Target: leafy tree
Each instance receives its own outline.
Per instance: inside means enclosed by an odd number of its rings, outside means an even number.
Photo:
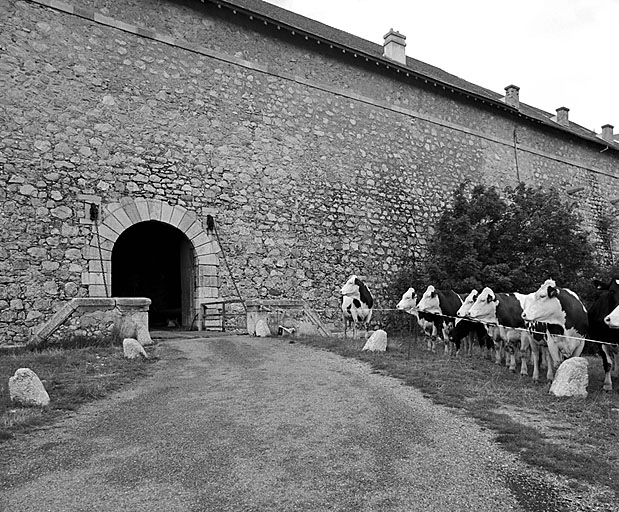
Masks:
[[[464,292],[474,287],[490,286],[497,291],[532,291],[548,278],[555,279],[559,285],[572,287],[577,290],[594,271],[594,249],[581,227],[581,219],[561,198],[556,190],[545,191],[527,186],[522,183],[514,188],[506,188],[501,195],[495,187],[475,186],[469,194],[465,183],[454,191],[452,205],[445,210],[438,221],[426,268],[429,279],[435,285]]]

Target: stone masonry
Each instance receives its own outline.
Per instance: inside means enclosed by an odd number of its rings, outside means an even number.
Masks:
[[[113,244],[128,227],[150,219],[169,224],[183,232],[192,245],[195,272],[194,311],[203,300],[234,295],[233,284],[221,258],[225,255],[235,282],[245,299],[301,299],[320,309],[337,308],[339,286],[353,273],[364,277],[382,308],[395,274],[422,259],[436,219],[455,187],[465,180],[502,187],[520,182],[563,190],[582,186],[577,205],[595,241],[600,217],[617,214],[608,199],[619,196],[619,151],[522,119],[515,113],[476,101],[333,48],[212,2],[124,0],[83,0],[77,5],[55,1],[3,0],[0,7],[0,343],[26,342],[32,331],[73,298],[109,296]],[[215,219],[224,253],[205,223],[208,214]],[[91,204],[99,207],[99,219],[89,220]]]

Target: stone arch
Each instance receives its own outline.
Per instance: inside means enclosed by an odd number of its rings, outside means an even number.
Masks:
[[[171,225],[181,231],[187,238],[193,247],[194,257],[194,282],[193,305],[194,317],[199,318],[201,303],[208,299],[219,298],[219,269],[218,246],[215,237],[207,232],[199,218],[193,213],[178,204],[174,206],[160,200],[140,198],[124,198],[119,202],[110,204],[104,207],[104,214],[97,225],[93,226],[93,235],[85,251],[88,269],[82,276],[82,284],[88,287],[88,297],[109,297],[111,289],[112,250],[118,238],[127,228],[144,221],[157,221]]]

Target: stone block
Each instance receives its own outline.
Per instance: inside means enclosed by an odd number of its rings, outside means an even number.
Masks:
[[[387,350],[387,333],[383,330],[380,329],[371,334],[361,351],[383,352]]]
[[[125,227],[122,224],[115,216],[111,215],[107,217],[101,225],[109,227],[111,230],[118,234],[120,234],[124,231]]]
[[[9,380],[9,392],[11,401],[17,404],[27,406],[47,406],[50,402],[50,398],[43,384],[35,372],[28,368],[19,368]]]
[[[258,337],[268,337],[272,334],[269,327],[266,319],[265,318],[262,318],[258,319],[255,325],[255,335]]]
[[[139,221],[137,222],[151,220],[148,204],[148,200],[141,198],[136,198],[134,203],[139,217]]]
[[[170,204],[163,202],[161,205],[161,221],[166,223],[171,224],[171,221],[174,210],[172,206]]]
[[[555,377],[551,385],[549,393],[559,397],[569,397],[573,396],[586,397],[588,394],[586,389],[588,384],[588,363],[586,359],[582,357],[576,357],[565,360],[556,371]]]
[[[136,339],[132,338],[125,338],[123,341],[123,349],[124,357],[131,360],[139,358],[148,358],[148,357],[142,345]]]
[[[149,210],[150,216],[150,220],[155,220],[159,221],[161,220],[162,210],[162,205],[161,201],[151,200],[148,203]]]
[[[176,205],[178,206],[174,206],[172,214],[170,221],[170,224],[176,227],[178,227],[180,224],[187,211],[184,207],[180,206]]]

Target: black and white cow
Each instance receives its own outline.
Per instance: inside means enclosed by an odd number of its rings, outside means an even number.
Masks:
[[[427,314],[418,312],[417,303],[418,297],[414,287],[410,287],[403,295],[396,307],[397,309],[405,312],[413,316],[421,329],[422,333],[431,341],[432,336],[437,336],[436,329],[433,322],[428,319]],[[430,341],[428,341],[428,348],[431,348]]]
[[[352,275],[342,287],[341,292],[342,300],[341,307],[344,319],[344,337],[347,337],[347,327],[352,325],[353,335],[353,339],[356,335],[356,328],[357,324],[364,326],[367,334],[373,311],[374,299],[367,286],[356,275]]]
[[[477,339],[482,355],[493,346],[492,341],[484,324],[480,322],[471,321],[465,318],[470,309],[475,302],[479,294],[478,290],[474,289],[464,296],[460,295],[463,299],[462,304],[455,315],[460,318],[456,320],[454,328],[451,335],[452,342],[455,346],[457,355],[459,353],[461,343],[464,342],[466,355],[472,356],[473,352],[474,340]]]
[[[616,374],[619,364],[619,279],[615,278],[606,283],[596,280],[592,281],[600,293],[588,309],[589,330],[587,336],[591,340],[601,341],[597,345],[603,364],[605,375],[603,390],[612,391],[612,383],[611,370]]]
[[[525,321],[538,325],[542,324],[548,351],[552,360],[548,365],[548,380],[554,379],[554,372],[565,359],[580,356],[583,350],[589,326],[587,311],[578,296],[572,291],[566,288],[558,288],[554,280],[549,279],[535,292],[523,310],[522,317]]]
[[[511,371],[515,372],[518,352],[521,357],[521,375],[528,375],[526,356],[530,346],[530,335],[526,329],[525,323],[522,317],[523,309],[528,296],[518,293],[496,293],[490,288],[486,287],[480,293],[465,317],[484,323],[490,337],[494,341],[495,353],[495,362],[500,365],[505,355],[505,363]]]
[[[445,353],[449,354],[451,352],[450,341],[450,335],[454,327],[456,314],[462,303],[462,297],[452,290],[438,290],[433,285],[429,285],[417,305],[418,314],[422,318],[430,322],[434,325],[433,335],[430,338],[429,347],[434,353],[436,350],[436,338],[440,336],[445,344]]]

